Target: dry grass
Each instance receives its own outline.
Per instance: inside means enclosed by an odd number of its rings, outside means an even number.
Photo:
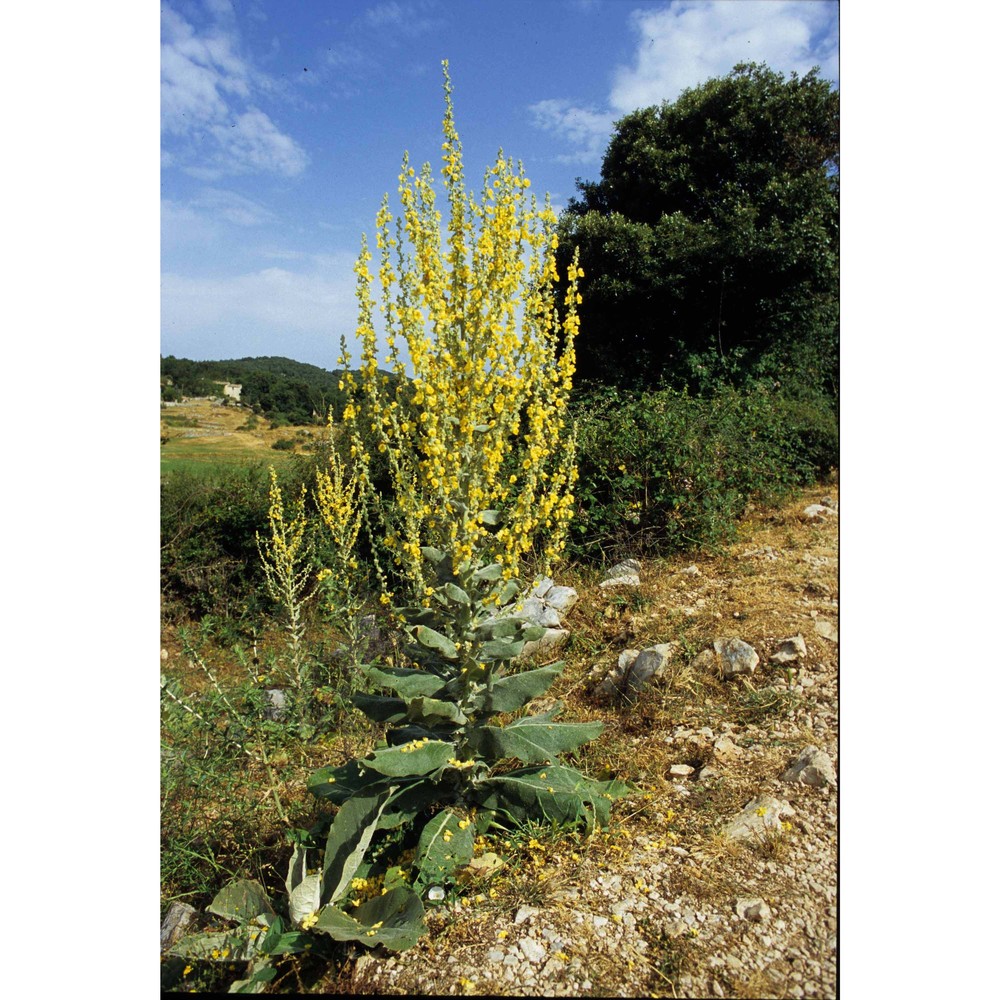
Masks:
[[[161,409],[161,436],[168,440],[161,448],[161,465],[176,465],[180,463],[197,463],[207,465],[223,465],[238,464],[249,459],[264,460],[278,464],[293,452],[277,450],[272,447],[276,441],[290,438],[296,441],[296,450],[301,451],[304,444],[323,440],[327,432],[325,427],[316,426],[300,427],[287,426],[271,430],[266,418],[256,417],[256,427],[250,430],[245,427],[251,417],[251,411],[243,407],[225,405],[206,399],[190,399],[176,405]]]

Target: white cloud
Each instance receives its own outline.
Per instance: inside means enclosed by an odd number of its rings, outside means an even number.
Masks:
[[[575,152],[557,157],[560,162],[599,162],[610,135],[613,123],[613,115],[590,108],[574,106],[569,100],[547,99],[532,105],[528,109],[536,126],[553,133],[565,140],[574,148]]]
[[[562,137],[570,151],[555,158],[561,162],[599,162],[609,140],[615,120],[636,109],[675,99],[683,90],[728,73],[740,62],[762,62],[777,72],[803,74],[819,64],[822,78],[838,81],[838,8],[835,0],[681,0],[653,8],[646,6],[633,11],[629,20],[639,38],[631,65],[617,67],[608,99],[609,110],[575,105],[570,99],[546,99],[529,106],[534,125]]]
[[[738,2],[682,0],[657,9],[644,8],[633,12],[631,20],[639,39],[632,65],[617,69],[609,101],[616,112],[625,113],[676,98],[683,89],[698,85],[711,77],[726,75],[739,62],[764,62],[774,71],[804,73],[818,64],[825,79],[838,79],[837,3],[811,0],[742,0]]]
[[[282,132],[266,113],[252,103],[254,95],[273,91],[275,86],[240,55],[232,8],[226,0],[211,0],[207,8],[218,18],[211,27],[197,29],[168,6],[163,7],[161,58],[161,117],[163,133],[175,140],[172,148],[167,150],[168,162],[182,167],[195,176],[213,180],[227,173],[272,172],[294,177],[309,163],[305,151],[290,137]]]
[[[257,170],[280,173],[290,177],[302,172],[309,160],[304,150],[288,136],[282,133],[264,112],[252,107],[229,124],[213,125],[210,130],[222,148],[224,157],[237,172]]]
[[[425,33],[441,26],[443,22],[433,17],[426,17],[422,11],[435,10],[436,4],[426,2],[401,4],[393,0],[389,0],[366,10],[360,21],[368,26],[379,29],[390,29],[405,35],[413,36]]]

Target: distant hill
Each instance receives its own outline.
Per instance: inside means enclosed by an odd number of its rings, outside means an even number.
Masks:
[[[332,406],[336,416],[342,411],[349,397],[338,387],[344,372],[325,370],[317,366],[282,357],[264,357],[211,361],[195,361],[171,356],[161,357],[161,398],[170,399],[185,396],[221,395],[219,383],[229,382],[242,386],[240,402],[273,420],[295,424],[306,424],[324,420],[328,409]]]

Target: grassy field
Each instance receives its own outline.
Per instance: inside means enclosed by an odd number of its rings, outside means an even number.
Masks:
[[[270,428],[267,419],[253,416],[246,408],[224,405],[210,399],[190,399],[161,410],[161,472],[190,471],[208,473],[218,469],[243,465],[250,461],[279,464],[294,454],[309,450],[312,443],[323,439],[327,429],[319,426]],[[279,450],[272,446],[278,441],[292,441],[294,446]]]

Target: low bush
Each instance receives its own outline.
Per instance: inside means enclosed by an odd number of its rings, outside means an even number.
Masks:
[[[837,420],[831,404],[823,397],[789,398],[775,394],[773,387],[761,384],[743,389],[723,387],[701,397],[670,388],[630,395],[615,387],[593,391],[577,400],[579,478],[572,550],[578,558],[619,558],[625,555],[656,554],[720,545],[734,538],[736,526],[750,501],[776,502],[794,488],[826,475],[837,462]]]

